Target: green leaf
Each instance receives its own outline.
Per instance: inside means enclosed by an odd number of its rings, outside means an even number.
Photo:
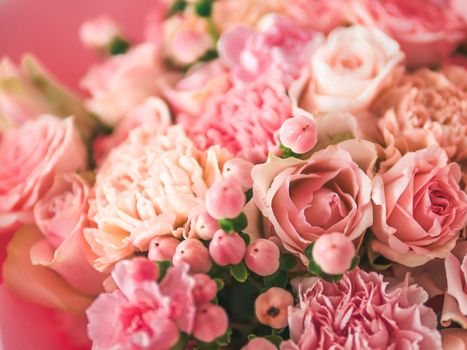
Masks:
[[[184,350],[187,342],[188,338],[187,334],[181,332],[179,338],[177,342],[171,349],[172,350]]]
[[[212,60],[217,58],[218,56],[219,58],[219,54],[218,54],[216,49],[209,49],[205,54],[198,59],[199,61],[204,62],[212,61]]]
[[[327,274],[323,272],[320,275],[321,278],[329,282],[337,282],[341,280],[343,276],[342,274],[334,275]]]
[[[234,224],[233,220],[225,218],[219,220],[219,224],[222,229],[226,232],[229,233],[234,232]]]
[[[264,337],[266,339],[272,343],[277,347],[279,347],[281,342],[283,341],[283,338],[281,336],[275,335],[268,335]]]
[[[349,269],[349,271],[355,269],[353,268],[357,267],[360,261],[360,258],[357,254],[352,260],[351,265]]]
[[[251,240],[250,236],[248,234],[241,232],[240,235],[243,239],[244,240],[246,245],[248,246],[250,244]]]
[[[253,334],[249,334],[247,338],[249,340],[255,339],[257,336],[258,335]]]
[[[279,335],[283,333],[285,329],[286,328],[283,328],[279,329],[272,329],[272,334],[275,335]]]
[[[245,192],[246,201],[244,202],[248,203],[251,199],[253,196],[253,190],[252,188],[250,189],[249,190]]]
[[[281,254],[280,259],[280,269],[283,270],[290,270],[297,266],[297,264],[298,262],[296,257],[290,254]]]
[[[374,268],[375,270],[380,271],[384,270],[390,267],[393,263],[392,261],[385,258],[385,257],[378,253],[372,250],[370,245],[370,247],[367,252],[367,255],[370,266]]]
[[[233,220],[234,227],[234,231],[238,232],[242,232],[247,226],[248,224],[248,220],[246,215],[242,212],[241,214],[234,219]]]
[[[187,2],[184,0],[176,0],[168,11],[167,13],[167,17],[173,16],[176,13],[184,11],[187,5]]]
[[[126,53],[130,47],[130,43],[122,38],[118,37],[115,37],[111,42],[109,45],[108,50],[110,55],[118,55]]]
[[[322,271],[319,265],[312,259],[310,260],[309,261],[308,268],[309,272],[315,275],[319,275],[323,272]]]
[[[215,340],[216,344],[222,347],[224,347],[230,344],[231,340],[231,336],[233,332],[231,328],[228,328],[225,334]]]
[[[239,282],[244,283],[248,278],[248,271],[246,267],[242,261],[241,263],[240,263],[236,265],[229,265],[229,269],[232,276]]]
[[[212,0],[198,0],[195,4],[195,11],[198,16],[203,17],[208,17],[211,15],[212,9]]]
[[[167,271],[167,270],[171,265],[171,261],[169,260],[166,260],[162,261],[158,261],[156,262],[159,267],[159,281],[161,281],[164,277]]]
[[[313,260],[312,253],[313,248],[314,244],[314,242],[313,242],[311,243],[307,246],[307,247],[304,252],[306,257],[310,260]]]
[[[281,157],[285,159],[286,158],[294,157],[296,158],[300,158],[301,155],[294,152],[289,148],[285,146],[282,143],[281,145],[280,143],[279,148],[282,152],[282,156]]]
[[[215,278],[214,281],[216,283],[217,287],[217,291],[219,291],[223,289],[225,284],[223,280],[219,278]]]
[[[276,287],[285,288],[287,284],[288,280],[288,276],[287,272],[282,270],[279,270],[273,274],[269,276],[264,277],[264,283],[266,288]]]

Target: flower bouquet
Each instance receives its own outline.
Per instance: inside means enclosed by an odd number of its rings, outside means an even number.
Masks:
[[[467,349],[467,57],[467,3],[463,0],[428,1],[312,0],[176,0],[159,2],[143,26],[145,41],[136,43],[111,17],[103,15],[83,23],[79,35],[84,45],[95,52],[100,60],[82,77],[80,94],[64,87],[31,55],[18,64],[4,57],[0,63],[0,289],[0,348],[6,350],[131,350],[232,349],[255,350],[374,349]]]

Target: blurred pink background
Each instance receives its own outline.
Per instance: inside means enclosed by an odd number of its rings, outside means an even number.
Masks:
[[[103,13],[107,13],[114,17],[121,25],[126,36],[136,40],[141,38],[145,19],[148,12],[156,4],[158,0],[0,0],[0,57],[6,55],[16,61],[26,52],[30,52],[34,54],[61,80],[76,89],[80,78],[91,63],[95,60],[96,56],[80,44],[78,33],[78,28],[83,21],[89,18]]]

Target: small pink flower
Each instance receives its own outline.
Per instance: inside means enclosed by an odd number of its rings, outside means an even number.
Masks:
[[[245,195],[240,185],[230,178],[228,179],[222,179],[212,185],[208,190],[206,194],[206,208],[209,215],[216,219],[228,218],[231,219],[236,218],[241,212],[245,204]]]
[[[17,129],[11,129],[4,133],[0,139],[0,189],[0,233],[10,231],[22,224],[30,224],[34,222],[33,215],[33,207],[41,199],[52,184],[56,174],[86,169],[86,148],[71,118],[60,120],[50,116],[43,116],[37,120],[27,122]]]
[[[356,254],[355,247],[351,240],[346,236],[340,233],[329,233],[318,238],[313,247],[313,259],[326,274],[341,274],[345,272],[350,268],[352,261]]]
[[[215,262],[219,265],[223,266],[230,265],[235,265],[240,263],[245,255],[246,245],[243,239],[239,234],[235,232],[231,233],[227,233],[222,230],[218,230],[214,235],[209,245],[209,251],[210,255]]]
[[[169,349],[177,342],[180,330],[189,334],[194,330],[196,310],[193,296],[194,278],[187,273],[189,266],[183,265],[177,267],[169,268],[163,280],[158,284],[152,277],[156,276],[155,272],[142,275],[132,273],[135,269],[134,264],[144,264],[136,259],[119,262],[112,275],[119,289],[111,293],[101,294],[87,310],[89,336],[93,342],[94,347],[104,350],[119,347],[127,349],[158,349],[165,350]],[[156,267],[148,261],[144,271],[151,266]]]
[[[91,48],[98,49],[102,49],[111,43],[111,41],[121,35],[121,31],[118,25],[110,16],[106,15],[101,15],[92,19],[88,20],[81,25],[79,33],[81,42],[86,46]]]
[[[429,308],[422,304],[427,301],[427,295],[424,290],[416,285],[408,285],[407,278],[401,285],[389,288],[380,275],[373,272],[367,273],[357,268],[350,272],[346,273],[341,281],[335,283],[327,282],[318,278],[308,278],[297,282],[296,289],[299,295],[299,304],[289,310],[289,323],[291,340],[281,344],[281,350],[328,349],[332,347],[339,347],[353,349],[375,349],[379,350],[396,348],[403,343],[408,348],[421,348],[429,350],[441,349],[441,337],[436,328],[437,322],[435,313]]]
[[[352,21],[359,24],[378,27],[398,41],[406,55],[410,66],[437,65],[444,58],[454,51],[457,45],[467,38],[466,27],[467,21],[465,15],[465,2],[453,0],[446,1],[424,0],[407,1],[403,0],[382,1],[362,0],[351,0],[349,13]]]
[[[223,34],[219,42],[219,50],[221,59],[231,67],[232,79],[236,82],[243,82],[247,83],[261,77],[266,77],[270,75],[279,74],[287,86],[294,79],[298,78],[311,53],[322,41],[322,36],[307,30],[302,29],[290,20],[281,16],[274,15],[263,20],[264,24],[261,31],[246,27],[239,26]]]
[[[389,169],[375,177],[372,192],[372,198],[374,209],[374,224],[372,229],[378,239],[373,242],[372,248],[392,260],[408,266],[418,266],[436,257],[445,258],[453,248],[459,235],[459,231],[467,224],[467,195],[459,187],[461,176],[460,167],[455,163],[448,164],[447,154],[436,145],[416,152],[408,152]]]
[[[248,268],[252,271],[260,276],[268,276],[276,272],[279,268],[280,251],[277,245],[271,241],[263,238],[259,238],[250,244],[247,248],[245,258],[245,263]]]
[[[204,342],[208,343],[214,341],[215,339],[224,335],[227,330],[228,324],[228,318],[226,313],[224,309],[217,305],[207,303],[202,305],[197,308],[195,323],[193,334],[195,338]]]

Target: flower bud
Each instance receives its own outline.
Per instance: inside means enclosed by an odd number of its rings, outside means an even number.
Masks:
[[[177,247],[180,242],[179,240],[173,237],[169,236],[158,236],[151,240],[149,246],[148,259],[155,261],[172,260],[172,258],[175,253]]]
[[[227,330],[228,324],[228,318],[226,313],[224,309],[217,305],[207,303],[198,307],[195,318],[195,321],[193,333],[194,337],[200,341],[208,343],[213,341],[217,338],[225,334]]]
[[[205,273],[209,271],[212,266],[212,262],[209,256],[208,250],[199,240],[190,238],[180,242],[177,247],[175,253],[173,257],[173,261],[174,267],[182,263],[186,263],[190,265],[190,269],[191,273]]]
[[[350,267],[356,252],[355,248],[351,240],[343,234],[339,233],[332,233],[330,234],[326,234],[318,238],[313,247],[312,253],[314,261],[319,265],[322,271],[328,274],[341,274],[347,271]]]
[[[223,167],[222,176],[225,178],[234,180],[237,183],[242,187],[243,191],[247,191],[248,189],[252,188],[253,184],[253,180],[251,176],[251,171],[254,164],[242,158],[232,158],[225,163]]]
[[[197,304],[202,304],[207,303],[213,300],[217,293],[217,285],[208,275],[204,274],[196,274],[194,276],[195,282],[195,286],[193,292],[194,299]]]
[[[281,288],[273,287],[259,295],[255,302],[255,310],[256,316],[261,323],[276,329],[284,328],[288,322],[288,307],[293,304],[293,297],[289,292]]]
[[[301,154],[306,153],[313,149],[317,141],[317,127],[315,122],[313,119],[303,116],[297,116],[285,120],[279,131],[280,142],[286,147],[291,149],[294,153]]]
[[[194,230],[198,237],[204,240],[210,240],[213,236],[216,231],[220,229],[219,224],[217,220],[210,216],[206,209],[204,210],[196,217],[194,225]]]
[[[231,179],[222,179],[209,188],[206,194],[206,207],[209,214],[216,219],[228,218],[232,219],[237,217],[241,212],[245,203],[245,196],[242,187],[237,183]]]
[[[229,234],[222,230],[218,230],[214,235],[210,243],[209,248],[209,252],[212,258],[217,264],[222,266],[229,265],[234,265],[238,264],[242,261],[245,254],[246,249],[246,245],[244,240],[238,233],[234,232]]]
[[[257,239],[248,246],[246,251],[245,260],[246,266],[252,271],[260,276],[266,276],[270,275],[274,273],[279,269],[279,265],[280,253],[278,246],[271,241],[264,239]]]

